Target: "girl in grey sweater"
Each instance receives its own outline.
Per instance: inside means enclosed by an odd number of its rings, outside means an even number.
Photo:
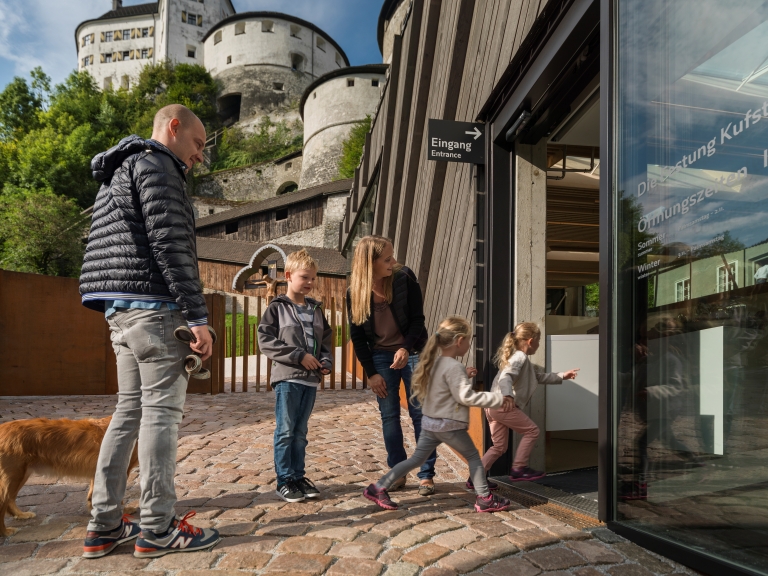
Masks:
[[[469,406],[504,409],[511,406],[512,398],[506,397],[500,392],[475,392],[468,379],[468,370],[455,358],[464,356],[470,348],[472,330],[469,322],[462,317],[452,316],[442,321],[438,329],[429,339],[421,355],[420,362],[413,376],[411,399],[422,405],[422,428],[414,454],[408,459],[396,465],[375,484],[369,485],[364,492],[365,497],[385,509],[394,510],[399,506],[390,499],[387,490],[410,471],[421,466],[441,443],[445,443],[461,454],[467,460],[477,496],[475,506],[476,512],[490,512],[504,510],[511,504],[507,499],[491,494],[479,454],[467,432],[469,419]],[[469,369],[473,375],[476,369]]]

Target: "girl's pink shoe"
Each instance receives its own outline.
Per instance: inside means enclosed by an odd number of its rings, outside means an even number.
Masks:
[[[370,484],[363,492],[364,497],[372,501],[382,508],[389,510],[398,510],[398,505],[390,499],[386,489],[377,487],[375,484]]]
[[[512,468],[511,472],[509,477],[510,481],[532,481],[540,479],[546,476],[546,473],[541,471],[537,471],[528,467],[521,468]]]

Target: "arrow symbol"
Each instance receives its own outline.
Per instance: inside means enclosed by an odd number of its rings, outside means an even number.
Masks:
[[[475,131],[465,131],[465,134],[469,135],[473,135],[475,137],[472,139],[477,140],[481,135],[482,137],[482,133],[476,126],[472,128]]]

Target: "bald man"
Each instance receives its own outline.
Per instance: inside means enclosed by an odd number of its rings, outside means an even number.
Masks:
[[[193,207],[185,192],[187,172],[201,160],[206,137],[204,125],[187,107],[176,104],[159,109],[154,119],[152,139],[145,140],[133,134],[109,150],[96,156],[91,163],[94,178],[102,183],[96,199],[80,280],[80,291],[83,304],[106,315],[117,360],[118,403],[101,445],[93,489],[91,517],[84,545],[84,558],[97,558],[106,555],[122,543],[136,539],[134,556],[157,557],[168,553],[212,548],[220,539],[217,530],[195,528],[175,515],[176,492],[174,484],[178,431],[182,417],[188,380],[183,361],[192,349],[205,360],[212,354],[212,340],[207,328],[207,312],[197,264]],[[137,439],[140,471],[140,526],[122,517],[128,462]],[[174,339],[174,329],[188,325],[197,340],[190,345]]]

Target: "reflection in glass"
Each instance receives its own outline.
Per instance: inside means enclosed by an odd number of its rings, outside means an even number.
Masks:
[[[768,265],[768,1],[618,0],[617,210],[616,257],[615,385],[617,394],[617,518],[623,523],[768,574]]]

